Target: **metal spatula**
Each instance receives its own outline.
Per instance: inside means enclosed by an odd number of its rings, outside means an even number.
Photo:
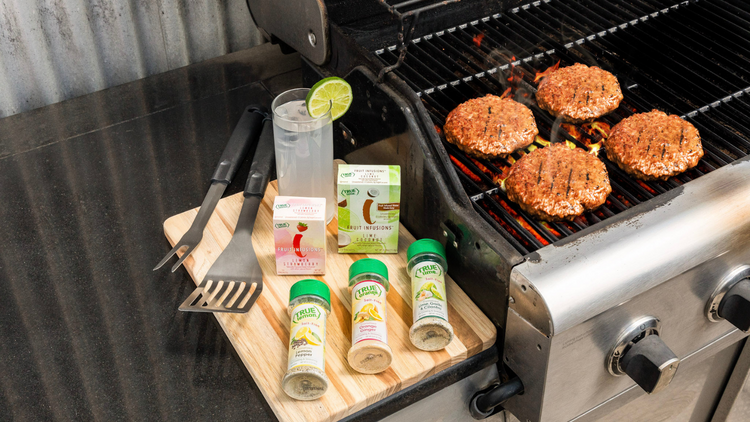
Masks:
[[[230,242],[211,267],[206,275],[189,297],[178,307],[182,311],[205,312],[224,312],[245,313],[252,307],[262,291],[262,273],[252,243],[252,234],[259,206],[266,191],[274,161],[274,141],[271,120],[265,120],[245,188],[243,204],[233,236]]]

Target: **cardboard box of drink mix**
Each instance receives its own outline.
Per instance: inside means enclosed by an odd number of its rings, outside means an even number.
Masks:
[[[399,216],[400,210],[400,167],[396,165],[349,165],[341,164],[338,168],[337,190],[338,194],[338,253],[397,253],[398,249]]]
[[[326,249],[326,231],[325,216],[326,202],[325,198],[315,198],[276,196],[273,207],[273,222],[277,275],[325,275]]]

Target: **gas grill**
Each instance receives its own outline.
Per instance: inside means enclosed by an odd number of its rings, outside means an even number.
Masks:
[[[499,328],[501,385],[474,398],[475,417],[492,414],[487,397],[496,397],[511,414],[524,421],[615,420],[630,402],[649,392],[668,401],[677,384],[718,356],[735,356],[750,324],[742,315],[750,313],[750,161],[750,6],[739,0],[695,1],[641,0],[456,1],[413,0],[400,2],[363,1],[298,2],[300,13],[275,21],[256,4],[253,14],[260,27],[305,55],[305,83],[310,85],[324,76],[344,76],[354,88],[354,105],[335,127],[335,154],[349,162],[400,164],[403,170],[402,223],[419,237],[431,237],[445,241],[452,276]],[[502,183],[513,163],[525,153],[559,141],[595,154],[606,164],[613,191],[603,206],[570,222],[546,222],[534,219],[505,197]],[[600,142],[622,118],[654,109],[679,115],[700,130],[705,155],[696,167],[665,181],[639,181],[608,160]],[[540,132],[533,145],[499,160],[470,157],[446,141],[441,131],[447,114],[464,101],[488,94],[509,96],[531,108]],[[617,75],[625,97],[617,110],[589,124],[566,124],[539,108],[533,95],[546,70],[576,63],[598,66]],[[706,409],[697,405],[692,415],[700,421],[731,407],[737,393],[720,382]]]

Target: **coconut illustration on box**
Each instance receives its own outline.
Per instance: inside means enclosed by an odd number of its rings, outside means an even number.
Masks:
[[[400,167],[395,165],[343,165],[339,165],[337,184],[338,188],[338,239],[339,253],[396,253],[398,249],[399,215],[400,211]]]
[[[273,222],[277,275],[320,275],[325,274],[325,235],[326,231],[325,220],[325,198],[288,197],[277,196],[274,203],[273,214]]]

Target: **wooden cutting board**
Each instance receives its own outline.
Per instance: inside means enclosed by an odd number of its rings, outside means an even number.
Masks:
[[[449,307],[449,320],[455,331],[455,338],[446,349],[436,352],[421,352],[410,343],[408,333],[412,320],[410,279],[406,271],[406,249],[416,239],[401,226],[398,254],[374,254],[369,256],[380,260],[388,266],[391,289],[388,295],[387,323],[389,344],[394,354],[392,366],[381,374],[371,375],[360,374],[349,367],[346,357],[351,344],[351,299],[347,290],[349,265],[368,254],[337,254],[337,223],[335,219],[327,228],[327,272],[325,276],[276,276],[271,207],[277,192],[275,181],[269,186],[259,211],[253,235],[253,242],[263,274],[264,291],[247,314],[216,313],[216,318],[269,404],[280,421],[334,421],[360,410],[421,380],[460,362],[492,346],[496,337],[496,328],[454,282],[447,276],[447,292]],[[297,401],[287,396],[281,388],[281,380],[287,367],[290,319],[286,314],[291,284],[305,278],[318,278],[331,288],[331,312],[327,324],[326,373],[330,381],[328,392],[321,398],[313,401]],[[210,267],[231,239],[243,200],[242,192],[220,200],[205,230],[203,240],[183,264],[195,282],[202,280]],[[173,246],[188,229],[197,214],[197,208],[166,219],[163,230]]]

